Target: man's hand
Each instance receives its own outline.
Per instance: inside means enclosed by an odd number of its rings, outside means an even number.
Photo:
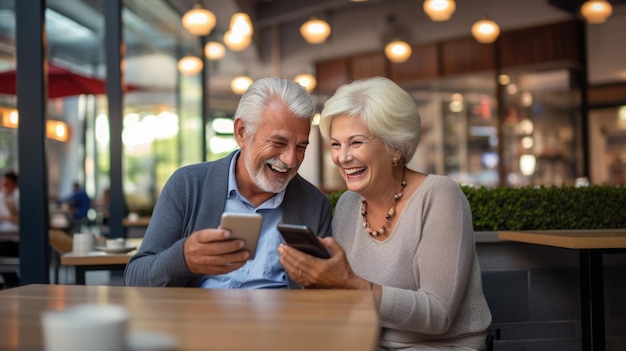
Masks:
[[[225,274],[235,270],[244,265],[250,256],[250,252],[244,249],[244,241],[240,239],[230,239],[231,231],[224,229],[204,229],[193,233],[188,237],[184,244],[184,255],[185,261],[190,271],[197,274],[210,275],[216,275]]]

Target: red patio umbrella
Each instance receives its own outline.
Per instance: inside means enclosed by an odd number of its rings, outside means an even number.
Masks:
[[[98,78],[94,78],[85,76],[55,65],[49,64],[48,69],[48,98],[55,98],[86,94],[106,94],[106,82]],[[0,94],[16,95],[16,81],[17,71],[14,69],[0,73]],[[139,90],[139,87],[127,85],[126,92]]]

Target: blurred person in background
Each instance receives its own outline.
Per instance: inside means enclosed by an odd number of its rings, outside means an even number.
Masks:
[[[12,234],[16,240],[6,240],[0,241],[0,256],[19,257],[19,199],[18,176],[16,172],[8,171],[3,174],[0,185],[0,232]],[[6,272],[2,274],[6,288],[7,287],[19,286],[19,275],[15,272]]]
[[[81,186],[78,182],[73,182],[73,192],[68,196],[60,200],[60,204],[65,204],[69,206],[72,213],[72,227],[74,233],[79,232],[82,230],[83,225],[87,224],[87,214],[91,206],[91,200],[87,193]]]

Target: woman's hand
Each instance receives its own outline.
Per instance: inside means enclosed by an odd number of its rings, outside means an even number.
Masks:
[[[306,288],[325,288],[348,289],[369,289],[369,283],[354,274],[346,258],[345,252],[337,242],[331,237],[321,239],[322,243],[331,251],[331,258],[327,259],[321,259],[302,252],[286,244],[281,244],[278,248],[281,263],[286,270],[290,277]]]

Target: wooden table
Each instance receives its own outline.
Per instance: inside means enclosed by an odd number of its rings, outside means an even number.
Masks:
[[[147,216],[142,216],[137,218],[127,217],[123,218],[123,223],[124,236],[125,238],[142,237],[144,236],[151,219],[151,217]]]
[[[61,255],[61,266],[74,266],[75,270],[75,283],[81,285],[85,285],[85,275],[87,271],[94,270],[117,270],[124,269],[130,258],[137,250],[126,253],[108,253],[101,251],[94,251],[83,254],[76,254],[72,252]],[[140,246],[142,239],[126,239],[126,244],[135,246],[137,248]]]
[[[371,291],[336,290],[232,290],[189,288],[159,288],[103,286],[45,285],[28,285],[0,291],[0,349],[41,350],[43,346],[40,317],[43,310],[62,309],[72,305],[84,303],[111,303],[125,305],[130,312],[129,333],[155,333],[172,336],[177,340],[176,350],[313,350],[317,351],[350,350],[375,350],[379,333],[378,319]]]
[[[626,252],[626,229],[607,229],[605,230],[560,230],[538,231],[502,231],[497,233],[500,239],[524,243],[543,245],[579,250],[580,262],[581,307],[582,347],[584,351],[591,350],[596,351],[605,349],[606,338],[605,333],[603,273],[603,253],[621,253]]]
[[[142,217],[133,218],[127,217],[123,218],[123,226],[126,227],[147,227],[149,224],[151,217],[147,216],[140,216]]]

